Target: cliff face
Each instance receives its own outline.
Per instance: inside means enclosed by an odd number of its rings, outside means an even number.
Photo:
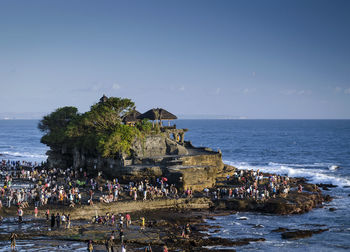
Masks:
[[[186,148],[175,141],[167,137],[160,135],[153,136],[148,136],[141,140],[137,139],[133,144],[131,149],[132,155],[134,158],[157,157],[168,155],[187,155],[188,153]]]
[[[149,136],[142,139],[135,140],[132,146],[130,156],[123,155],[113,158],[94,157],[86,153],[82,150],[75,149],[63,151],[52,151],[48,152],[49,157],[48,162],[51,167],[72,167],[77,169],[82,168],[88,171],[88,173],[95,174],[99,171],[111,178],[118,177],[121,181],[142,180],[146,178],[167,177],[170,183],[176,183],[180,189],[192,188],[192,190],[202,190],[207,187],[212,187],[215,183],[217,178],[233,172],[234,168],[223,164],[221,153],[205,148],[195,148],[188,142],[184,143],[180,143],[163,134]]]

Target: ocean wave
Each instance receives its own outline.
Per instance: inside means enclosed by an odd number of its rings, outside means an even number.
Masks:
[[[239,169],[259,170],[264,172],[280,174],[281,175],[287,175],[290,177],[304,177],[308,179],[313,183],[323,183],[328,184],[328,183],[339,186],[350,186],[350,180],[346,178],[342,177],[338,177],[333,174],[328,174],[325,172],[333,172],[329,170],[330,164],[323,163],[323,167],[328,168],[327,170],[323,169],[316,169],[311,167],[321,167],[320,165],[312,164],[316,166],[305,165],[300,165],[296,166],[293,164],[282,164],[270,162],[268,165],[252,165],[246,162],[239,162],[225,161],[224,159],[224,163],[231,165]]]
[[[311,167],[324,168],[328,168],[334,165],[333,163],[318,163],[302,164],[291,164],[283,163],[269,162],[268,165],[273,166],[281,166],[298,167],[304,168],[307,167]]]
[[[21,153],[23,152],[17,152],[3,151],[5,152],[1,152],[0,154],[12,157],[16,157],[31,158],[35,158],[46,159],[47,157],[47,155],[33,153],[25,152]]]

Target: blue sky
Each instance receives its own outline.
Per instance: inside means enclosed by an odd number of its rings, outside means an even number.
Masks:
[[[139,111],[143,112],[153,107],[163,107],[178,115],[186,117],[212,117],[216,115],[229,118],[350,118],[350,1],[206,1],[202,0],[180,1],[0,1],[0,116],[28,117],[46,114],[61,106],[72,105],[84,112],[104,94],[108,96],[128,97],[135,101]]]

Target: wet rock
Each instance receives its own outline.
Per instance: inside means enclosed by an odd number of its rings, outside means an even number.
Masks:
[[[289,231],[289,229],[280,227],[274,230],[271,231],[273,232],[284,232]]]
[[[330,230],[328,229],[319,229],[315,230],[300,230],[285,232],[281,234],[282,238],[285,239],[298,239],[310,237],[314,234],[318,234]]]
[[[329,211],[333,212],[337,210],[338,209],[331,207],[333,208],[329,208]]]
[[[316,184],[317,186],[322,188],[324,190],[328,190],[328,188],[334,188],[338,186],[336,185],[331,184],[319,183],[321,184]]]
[[[327,202],[333,201],[332,200],[333,198],[329,195],[324,195],[323,198],[324,201]]]
[[[313,184],[304,184],[303,187],[305,191],[314,192],[318,192],[321,190],[318,188],[319,187]]]

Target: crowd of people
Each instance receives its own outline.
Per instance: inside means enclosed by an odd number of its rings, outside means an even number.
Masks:
[[[168,184],[167,178],[163,177],[157,178],[152,181],[146,179],[139,181],[130,181],[123,184],[119,183],[117,178],[106,180],[102,179],[102,172],[99,172],[97,177],[89,177],[84,169],[74,169],[70,168],[64,169],[48,168],[42,163],[19,161],[2,160],[0,164],[0,179],[3,183],[0,186],[0,208],[5,207],[10,208],[15,206],[17,209],[18,223],[22,223],[24,214],[25,208],[30,207],[34,207],[34,217],[37,218],[39,214],[42,215],[41,211],[45,211],[45,215],[48,225],[52,230],[57,229],[67,229],[71,228],[71,218],[70,214],[60,213],[50,213],[50,206],[56,205],[59,206],[74,207],[81,204],[92,205],[96,202],[102,202],[107,204],[123,200],[143,201],[161,198],[179,198],[178,189],[172,184]],[[126,247],[124,243],[124,229],[131,225],[131,218],[130,214],[122,214],[106,213],[105,215],[93,217],[91,222],[104,225],[115,225],[119,233],[121,247],[121,251],[126,251]],[[107,251],[114,251],[115,239],[114,234],[105,241]],[[140,230],[144,232],[146,225],[146,219],[142,217],[134,223],[140,226]],[[14,232],[10,238],[14,250],[17,236]],[[89,240],[88,247],[88,251],[93,251],[93,242]],[[150,245],[146,247],[146,251],[152,251]],[[164,251],[168,251],[165,245]]]
[[[43,209],[47,206],[45,215],[51,229],[71,228],[71,215],[62,213],[50,214],[48,205],[60,205],[72,207],[83,204],[88,205],[94,205],[94,202],[101,202],[107,204],[121,200],[138,201],[153,200],[159,198],[168,198],[193,197],[193,190],[189,187],[179,195],[177,187],[173,184],[169,184],[167,178],[163,177],[157,178],[151,181],[146,178],[139,181],[129,181],[122,184],[115,178],[107,180],[102,179],[102,171],[95,177],[89,177],[82,168],[78,169],[67,168],[67,169],[48,168],[43,164],[21,161],[10,161],[2,160],[0,167],[0,175],[4,185],[0,185],[0,207],[6,207],[17,206],[18,222],[23,222],[24,209],[30,206],[34,206],[34,216],[38,217],[39,208]],[[272,175],[267,175],[258,170],[237,170],[232,177],[228,176],[225,184],[215,188],[207,188],[202,192],[196,194],[217,199],[228,198],[262,200],[288,194],[290,190],[289,180],[288,176]],[[105,215],[95,215],[90,223],[115,226],[119,233],[119,241],[122,247],[122,251],[127,251],[124,242],[124,232],[131,224],[131,217],[129,213],[123,214],[106,213]],[[115,232],[113,232],[105,243],[107,251],[112,251],[115,243]],[[191,227],[187,225],[182,228],[181,235],[184,239],[189,238]],[[145,230],[146,224],[145,217],[134,222],[139,223],[141,231]],[[88,241],[88,251],[93,251],[93,241]],[[14,233],[11,238],[14,244],[16,237]],[[147,246],[146,251],[152,251],[151,246]],[[302,187],[298,186],[298,191],[302,192]]]
[[[82,168],[78,169],[66,168],[68,169],[48,169],[41,164],[22,161],[10,161],[2,160],[0,168],[1,170],[1,176],[4,182],[3,186],[0,186],[0,208],[4,206],[9,207],[14,205],[23,209],[31,205],[37,207],[41,207],[47,205],[58,204],[72,207],[82,204],[86,204],[93,205],[96,201],[108,204],[121,200],[153,200],[159,198],[166,198],[193,197],[193,193],[191,188],[184,189],[183,194],[179,195],[178,190],[174,184],[168,184],[167,178],[163,177],[157,178],[152,182],[147,179],[139,181],[131,181],[123,184],[119,183],[118,178],[107,180],[101,179],[102,172],[99,172],[97,177],[88,177],[86,172]],[[265,176],[261,171],[245,170],[237,170],[231,177],[227,177],[227,181],[226,185],[212,189],[205,188],[201,196],[210,196],[215,199],[226,198],[265,200],[269,198],[288,194],[290,189],[288,176],[273,175]],[[20,179],[29,182],[19,187],[13,187],[13,181]],[[303,189],[299,187],[299,192]]]
[[[87,204],[92,205],[97,201],[105,203],[109,203],[121,200],[153,200],[159,198],[179,198],[178,190],[173,184],[169,185],[166,178],[163,177],[151,182],[146,179],[139,181],[131,181],[126,184],[120,184],[117,178],[111,179],[106,181],[101,178],[101,171],[97,178],[88,177],[85,171],[81,167],[79,170],[70,168],[64,169],[48,169],[36,163],[20,162],[2,160],[1,165],[1,177],[5,183],[0,188],[0,207],[5,206],[10,207],[13,205],[24,208],[33,205],[36,207],[41,207],[50,204],[59,204],[74,207],[78,204]],[[21,180],[22,186],[12,187],[14,180]],[[27,185],[22,183],[27,181]]]
[[[226,186],[219,187],[211,191],[212,195],[211,196],[215,199],[226,198],[247,199],[262,200],[262,201],[279,196],[285,196],[290,192],[289,178],[288,176],[274,175],[264,175],[261,171],[247,170],[239,170],[234,173],[232,177],[227,176],[227,181]],[[210,189],[204,189],[204,193],[209,197]]]

